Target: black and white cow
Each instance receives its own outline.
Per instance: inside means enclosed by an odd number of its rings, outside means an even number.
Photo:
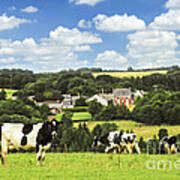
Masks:
[[[95,147],[102,144],[106,146],[105,151],[107,153],[113,150],[113,149],[117,149],[120,154],[123,150],[126,150],[127,153],[132,154],[134,149],[135,149],[138,154],[140,154],[140,148],[139,148],[136,136],[134,133],[126,133],[117,131],[113,131],[108,133],[104,136],[102,137],[99,137],[95,136],[94,139],[92,146]]]
[[[166,153],[170,154],[172,153],[176,153],[178,152],[177,143],[177,137],[172,135],[170,136],[166,136],[164,137],[160,140],[159,149],[160,154],[164,154]]]
[[[37,165],[40,165],[40,160],[42,165],[44,165],[45,157],[45,151],[50,148],[52,140],[57,134],[57,130],[58,122],[54,119],[51,121],[42,123],[32,124],[14,123],[4,123],[1,127],[1,154],[2,164],[6,164],[6,155],[8,151],[14,149],[18,150],[20,149],[27,150],[31,148],[36,148],[37,156]]]

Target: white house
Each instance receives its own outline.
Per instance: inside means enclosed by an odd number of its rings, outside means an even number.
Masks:
[[[95,100],[101,104],[105,106],[108,106],[108,101],[104,98],[101,96],[97,94],[87,99],[86,102],[89,102]]]

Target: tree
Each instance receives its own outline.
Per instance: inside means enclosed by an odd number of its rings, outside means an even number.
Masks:
[[[82,97],[80,97],[80,98],[76,100],[75,105],[76,106],[87,106],[86,99]]]
[[[0,100],[5,100],[7,95],[5,90],[3,88],[0,93]]]
[[[129,72],[133,72],[135,70],[131,67],[128,67],[127,70]]]
[[[96,101],[91,101],[89,104],[88,112],[93,116],[91,117],[95,117],[96,113],[97,114],[102,110],[103,106],[99,103]]]

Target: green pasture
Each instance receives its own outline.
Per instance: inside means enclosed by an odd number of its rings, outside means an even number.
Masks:
[[[160,71],[150,71],[134,72],[102,72],[94,73],[92,74],[96,77],[100,75],[109,75],[115,77],[121,78],[128,77],[128,78],[132,77],[136,78],[137,77],[149,76],[148,75],[159,73],[161,74],[165,74],[168,72],[165,70],[160,70],[162,71],[158,70]]]
[[[7,165],[5,166],[0,165],[1,171],[0,176],[0,180],[12,180],[16,179],[25,180],[87,180],[118,180],[122,179],[131,180],[176,180],[180,179],[180,162],[178,166],[177,165],[180,160],[180,155],[151,155],[143,154],[139,155],[135,154],[131,155],[121,154],[116,154],[82,153],[47,153],[46,156],[45,166],[41,167],[36,167],[36,153],[26,153],[22,154],[18,153],[15,154],[8,154],[7,159]],[[168,163],[165,167],[162,163],[166,162]]]
[[[77,120],[75,121],[80,120],[91,120],[92,118],[91,114],[87,112],[77,112],[73,113],[73,115],[72,120]],[[60,121],[63,114],[62,112],[61,114],[57,114],[56,118],[59,122]]]

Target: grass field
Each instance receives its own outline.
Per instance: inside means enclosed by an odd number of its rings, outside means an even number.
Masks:
[[[164,74],[168,73],[167,72],[166,70],[161,70],[163,71],[152,71],[136,72],[106,72],[94,73],[92,74],[96,77],[100,75],[109,75],[115,77],[121,78],[126,77],[135,77],[133,78],[146,76],[157,73]]]
[[[1,171],[0,176],[0,180],[11,180],[15,179],[26,180],[85,180],[117,180],[121,179],[130,180],[170,180],[176,180],[180,179],[180,164],[178,168],[173,165],[180,160],[180,155],[151,155],[143,154],[139,155],[135,154],[134,155],[116,154],[82,153],[47,153],[46,158],[45,167],[36,167],[36,157],[35,153],[27,153],[23,154],[17,153],[15,154],[8,154],[7,159],[7,164],[6,168],[0,165]],[[168,166],[164,168],[162,165],[158,166],[157,163],[161,161],[167,161],[172,163],[172,166]],[[154,162],[153,167],[150,163],[150,170],[147,165],[149,161]]]
[[[91,120],[92,118],[91,114],[87,112],[75,112],[77,113],[73,113],[72,121],[73,120],[77,120],[75,121],[80,120]],[[58,114],[56,117],[56,118],[59,122],[63,114],[61,113],[62,114]]]
[[[86,122],[87,126],[90,130],[94,130],[92,129],[98,124],[109,123],[113,123],[117,124],[119,130],[130,130],[132,129],[137,135],[139,139],[141,136],[146,140],[153,137],[153,135],[158,135],[159,130],[162,128],[164,128],[168,130],[169,135],[175,135],[180,134],[180,125],[178,126],[170,126],[166,125],[156,126],[147,126],[140,123],[137,123],[133,121],[122,120],[118,121],[99,121],[94,122],[92,121]],[[79,123],[75,123],[74,126],[77,127]]]

